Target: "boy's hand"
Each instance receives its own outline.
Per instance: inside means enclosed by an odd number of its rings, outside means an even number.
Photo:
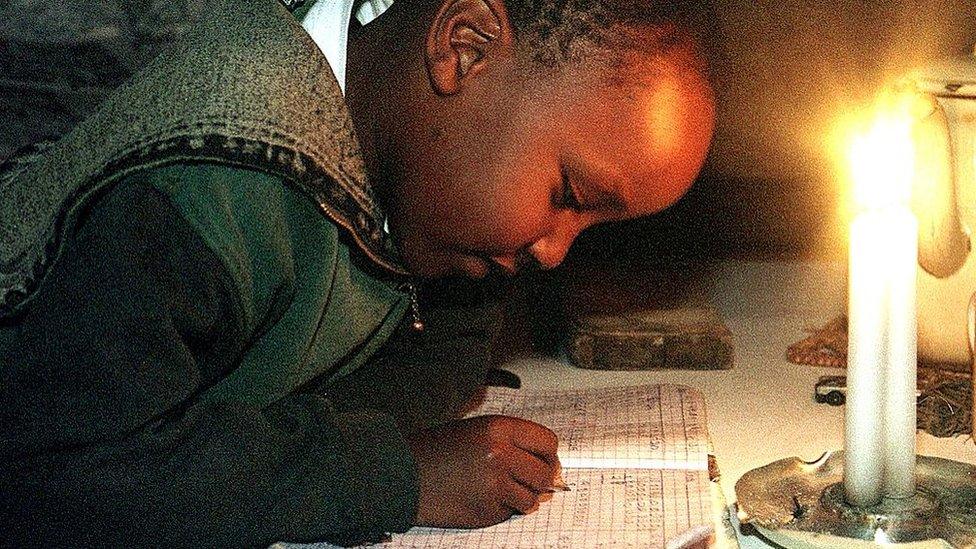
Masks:
[[[556,436],[552,431],[534,422],[506,416],[483,416],[450,423],[417,433],[408,440],[418,466],[420,479],[420,497],[416,524],[422,526],[472,528],[488,526],[505,520],[515,513],[527,513],[537,506],[539,495],[549,492],[559,471]]]

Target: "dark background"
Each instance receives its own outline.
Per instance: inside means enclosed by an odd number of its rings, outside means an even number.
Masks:
[[[929,60],[967,53],[976,41],[976,13],[970,0],[839,1],[831,0],[716,0],[713,42],[719,103],[718,129],[710,159],[697,185],[677,205],[660,215],[619,226],[598,228],[579,240],[570,259],[686,257],[842,257],[843,249],[837,216],[839,194],[824,141],[840,114],[864,104],[882,84]],[[59,136],[96,107],[103,97],[187,29],[206,7],[205,0],[0,0],[0,158],[36,139]]]

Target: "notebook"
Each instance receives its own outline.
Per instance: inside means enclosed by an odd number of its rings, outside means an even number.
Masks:
[[[489,388],[482,403],[467,416],[498,414],[527,418],[550,428],[559,436],[563,479],[571,490],[554,494],[533,513],[518,515],[498,525],[476,530],[415,528],[378,546],[393,548],[519,548],[658,547],[663,548],[736,546],[721,493],[710,472],[710,445],[706,426],[705,405],[701,394],[690,387],[675,385],[647,385],[573,390],[519,390],[504,388]],[[280,549],[326,549],[328,544],[277,544]]]

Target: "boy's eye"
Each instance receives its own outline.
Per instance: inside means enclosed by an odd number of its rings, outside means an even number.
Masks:
[[[564,170],[561,175],[562,177],[561,186],[561,194],[559,198],[559,205],[564,208],[570,209],[576,212],[581,212],[585,210],[583,205],[575,188],[571,182],[567,173]]]

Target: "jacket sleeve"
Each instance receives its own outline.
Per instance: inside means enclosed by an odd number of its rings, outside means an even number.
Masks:
[[[496,281],[474,281],[458,279],[427,281],[421,286],[419,315],[425,326],[421,333],[412,328],[413,317],[408,313],[396,333],[364,366],[342,378],[325,380],[313,389],[313,393],[326,396],[343,410],[378,409],[394,418],[402,432],[412,432],[457,418],[477,397],[494,362],[494,345],[502,325],[502,298],[507,289]]]
[[[298,393],[262,410],[239,403],[200,403],[195,397],[226,374],[246,347],[238,304],[225,269],[157,189],[130,182],[119,186],[95,206],[49,275],[28,311],[14,327],[0,330],[2,421],[0,522],[6,524],[5,541],[16,545],[201,546],[256,546],[281,541],[329,541],[342,544],[374,539],[409,528],[417,511],[416,466],[392,417],[372,410],[340,411],[324,396]]]

